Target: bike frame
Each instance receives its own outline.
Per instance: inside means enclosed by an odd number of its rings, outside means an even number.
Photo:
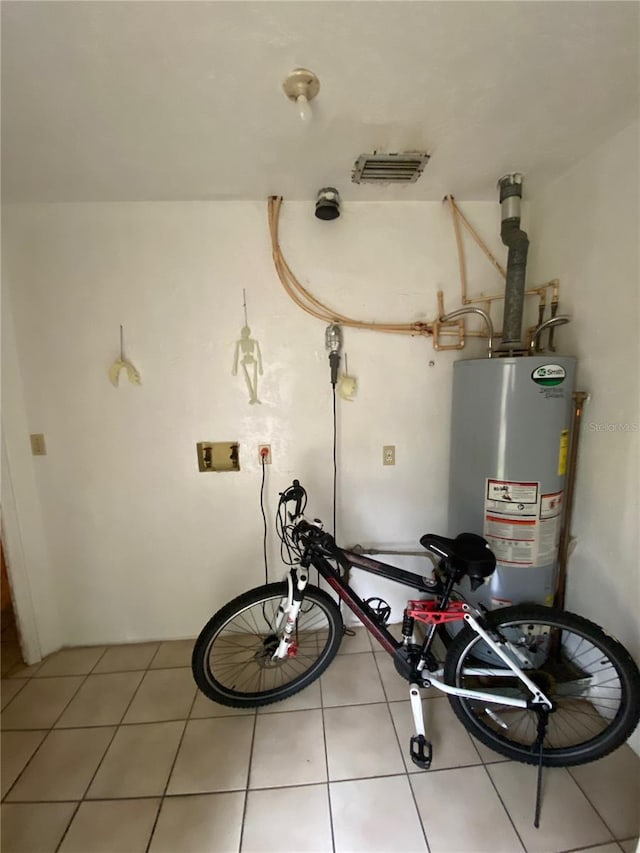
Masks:
[[[312,543],[305,548],[299,568],[293,568],[289,574],[289,600],[285,609],[287,616],[284,639],[275,655],[282,656],[289,653],[293,625],[297,619],[308,578],[308,570],[311,565],[356,616],[387,653],[406,664],[399,654],[405,643],[396,640],[386,627],[374,618],[366,602],[358,596],[345,578],[349,569],[356,568],[386,579],[441,598],[441,608],[435,607],[434,602],[412,601],[408,603],[410,615],[431,627],[421,648],[420,675],[423,687],[433,686],[447,694],[518,708],[529,708],[533,705],[551,708],[552,702],[487,633],[479,621],[481,614],[469,605],[457,602],[449,603],[449,597],[453,584],[452,579],[443,593],[438,583],[422,576],[344,549],[338,549],[333,557],[344,573],[344,577]],[[437,625],[453,621],[465,621],[485,642],[532,694],[531,701],[452,686],[443,682],[443,669],[423,675],[426,658],[433,642]],[[466,670],[467,674],[506,676],[504,668],[483,667]]]

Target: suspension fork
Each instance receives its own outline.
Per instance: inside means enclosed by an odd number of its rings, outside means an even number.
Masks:
[[[287,576],[288,590],[286,603],[283,608],[285,619],[279,643],[273,655],[273,659],[283,659],[288,657],[293,650],[294,634],[297,624],[297,620],[304,597],[304,592],[308,583],[308,568],[301,565],[298,569],[293,567]],[[279,630],[282,622],[280,621]]]

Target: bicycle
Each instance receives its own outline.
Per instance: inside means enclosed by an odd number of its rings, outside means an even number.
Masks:
[[[466,575],[475,591],[495,569],[496,560],[484,538],[465,532],[452,539],[427,533],[419,541],[437,560],[431,577],[425,577],[339,547],[319,520],[304,517],[308,494],[297,480],[279,496],[275,527],[281,542],[283,560],[290,565],[286,581],[262,585],[233,599],[210,619],[195,642],[191,665],[198,688],[209,698],[224,705],[243,708],[256,707],[283,700],[306,687],[326,670],[338,651],[345,630],[340,609],[331,596],[308,581],[312,566],[394,660],[397,672],[407,680],[416,734],[409,741],[410,760],[424,770],[430,766],[433,751],[425,733],[420,688],[435,688],[447,694],[455,714],[468,732],[493,750],[513,760],[539,766],[535,824],[539,821],[542,766],[565,767],[597,760],[626,742],[640,720],[640,671],[624,647],[595,624],[570,612],[528,603],[487,612],[468,603],[455,587]],[[362,600],[348,584],[349,571],[356,568],[412,588],[430,598],[409,600],[403,616],[401,641],[386,628],[391,610],[380,598]],[[437,660],[433,648],[437,633],[444,636],[448,646],[444,662]],[[424,638],[417,638],[416,622],[427,627]],[[445,625],[461,629],[451,638]]]

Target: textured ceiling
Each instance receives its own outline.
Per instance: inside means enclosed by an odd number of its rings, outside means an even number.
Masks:
[[[240,2],[54,2],[2,2],[2,123],[3,195],[9,201],[262,199],[275,192],[291,199],[311,199],[322,185],[335,184],[348,200],[439,200],[449,191],[464,199],[496,199],[495,180],[506,171],[523,170],[530,192],[557,176],[638,115],[638,3],[621,2]],[[375,149],[389,151],[425,148],[433,155],[418,184],[399,188],[356,186],[349,179],[357,155]],[[322,80],[311,126],[304,126],[280,89],[285,73],[300,64],[312,68]]]

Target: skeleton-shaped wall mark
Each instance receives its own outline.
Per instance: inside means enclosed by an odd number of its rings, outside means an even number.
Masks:
[[[248,325],[245,291],[243,289],[243,303],[245,323],[241,331],[240,336],[236,343],[233,364],[232,375],[237,375],[240,363],[249,394],[249,404],[262,403],[258,398],[258,376],[263,374],[262,357],[259,342],[251,337],[251,330]]]

